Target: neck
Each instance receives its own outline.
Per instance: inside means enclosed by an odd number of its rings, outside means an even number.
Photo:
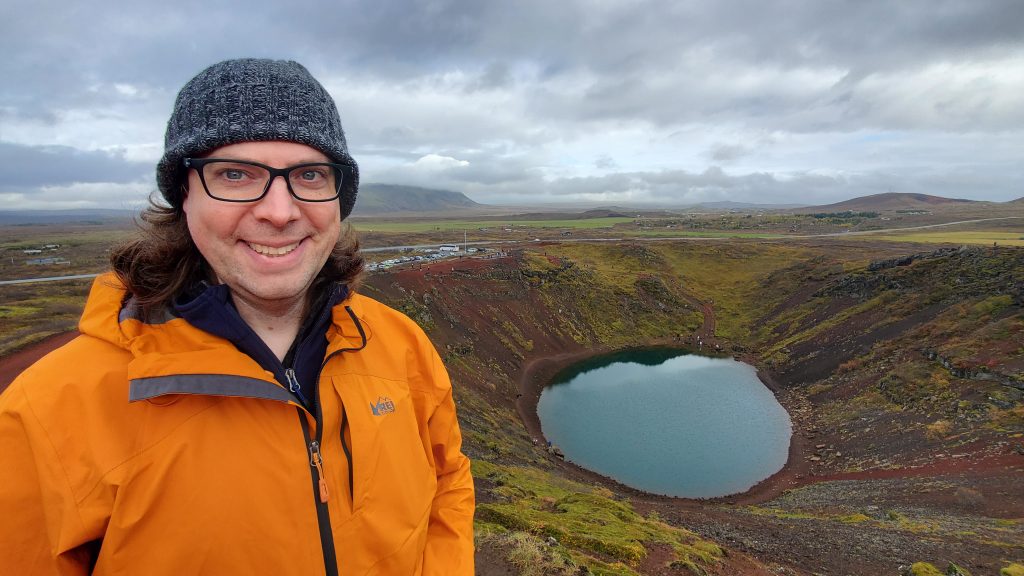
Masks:
[[[298,334],[306,309],[307,302],[305,297],[285,302],[273,302],[268,306],[267,302],[255,303],[236,293],[232,293],[233,299],[240,316],[267,345],[279,360],[283,360]]]

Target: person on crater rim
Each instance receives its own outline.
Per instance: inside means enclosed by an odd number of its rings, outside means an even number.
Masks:
[[[357,292],[364,262],[347,219],[358,191],[358,167],[349,153],[335,101],[301,64],[288,61],[241,59],[221,62],[202,71],[180,90],[167,126],[164,154],[157,167],[158,197],[144,214],[140,234],[111,253],[112,271],[96,278],[80,323],[80,336],[28,368],[0,397],[0,573],[22,575],[77,574],[473,575],[473,486],[446,370],[426,335],[407,317]]]

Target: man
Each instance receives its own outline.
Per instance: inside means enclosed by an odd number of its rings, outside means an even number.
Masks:
[[[358,189],[358,169],[350,156],[334,101],[305,68],[293,62],[245,59],[222,62],[203,71],[180,90],[169,124],[156,180],[167,206],[152,205],[139,238],[113,252],[113,272],[96,279],[79,327],[82,335],[25,371],[0,398],[0,574],[195,574],[352,575],[473,574],[473,490],[446,371],[424,333],[406,317],[354,291],[364,263],[347,223]]]

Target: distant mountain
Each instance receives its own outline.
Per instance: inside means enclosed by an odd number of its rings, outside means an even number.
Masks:
[[[869,211],[926,210],[959,205],[963,206],[978,203],[978,201],[963,199],[955,199],[916,193],[895,193],[891,192],[860,197],[838,203],[820,206],[806,207],[798,210],[802,212],[812,211],[819,212]]]
[[[715,202],[706,202],[686,207],[687,211],[744,211],[779,210],[804,207],[807,205],[799,204],[764,204],[740,202],[728,201],[719,201]]]
[[[107,224],[113,222],[130,222],[139,212],[131,210],[101,209],[67,209],[65,210],[34,210],[0,211],[0,225],[63,224]]]
[[[365,184],[360,186],[353,215],[360,216],[391,213],[426,212],[449,212],[453,210],[471,210],[485,207],[461,193],[450,191],[389,184]]]
[[[599,208],[581,212],[577,211],[571,211],[567,209],[544,211],[527,211],[502,214],[500,218],[508,222],[521,221],[550,220],[579,220],[616,217],[627,217],[627,215],[615,209]],[[479,218],[492,218],[495,216],[490,215],[486,215]]]

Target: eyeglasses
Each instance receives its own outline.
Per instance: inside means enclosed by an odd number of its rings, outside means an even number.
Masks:
[[[290,194],[296,199],[307,202],[325,202],[337,199],[340,195],[345,173],[349,166],[331,163],[305,163],[279,169],[256,162],[229,159],[209,158],[184,158],[184,167],[196,170],[207,194],[214,199],[229,202],[256,202],[267,194],[274,179],[280,176],[284,177]]]

